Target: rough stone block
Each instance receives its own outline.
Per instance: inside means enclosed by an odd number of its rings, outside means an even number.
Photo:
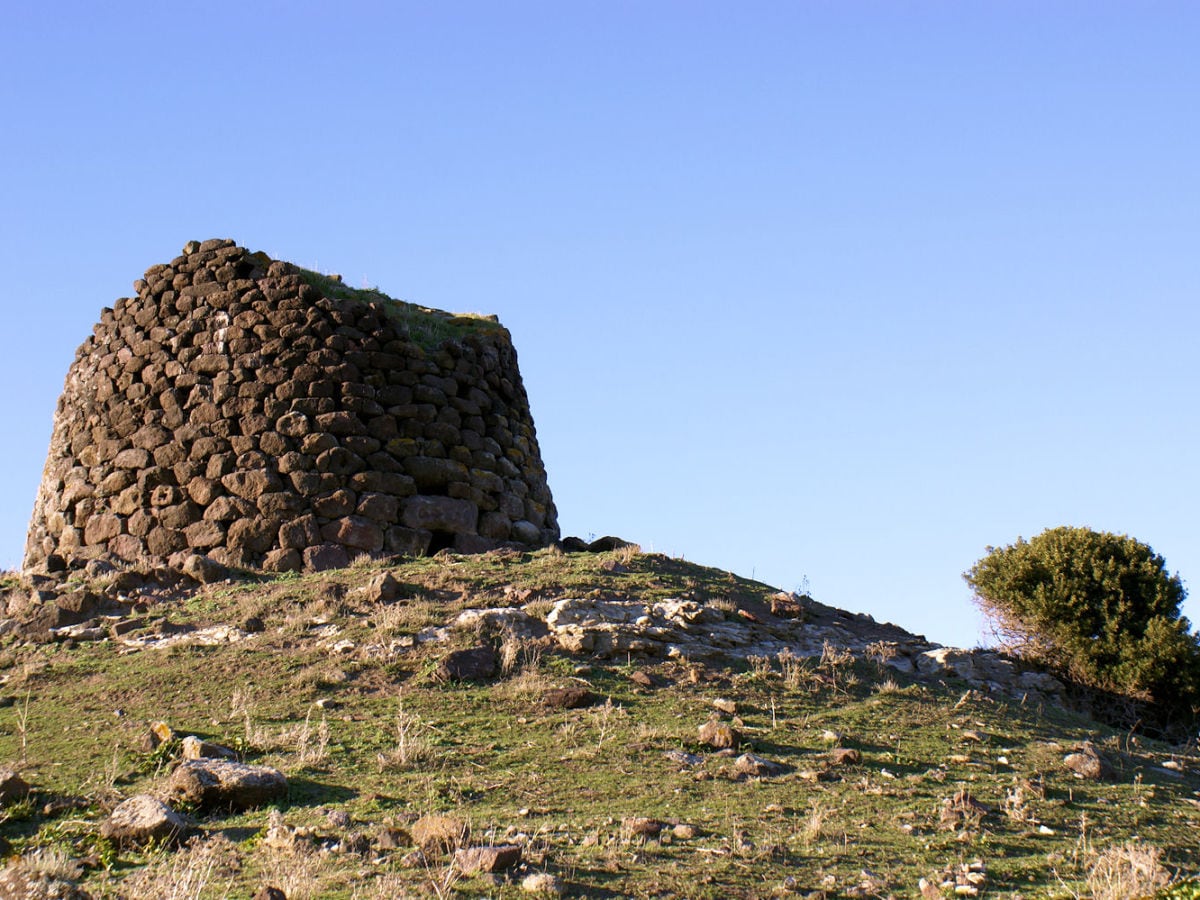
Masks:
[[[402,515],[402,523],[409,528],[456,533],[475,533],[479,515],[477,507],[468,501],[445,497],[417,495],[404,500]]]
[[[397,498],[384,493],[368,492],[361,496],[356,510],[357,514],[377,522],[390,523],[398,520],[400,503]]]
[[[414,479],[418,492],[444,490],[449,483],[456,481],[466,481],[470,478],[466,467],[461,463],[449,459],[424,456],[411,456],[404,460],[405,471]]]
[[[339,544],[333,543],[325,543],[309,547],[303,551],[304,567],[311,571],[323,571],[346,567],[349,563],[350,559],[345,548]]]
[[[384,548],[384,533],[377,523],[359,516],[347,516],[330,523],[322,528],[322,535],[326,541],[339,543],[349,548],[370,553],[377,553]]]

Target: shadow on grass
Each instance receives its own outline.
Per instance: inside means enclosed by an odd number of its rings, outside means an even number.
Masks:
[[[304,807],[347,802],[358,796],[358,791],[343,786],[323,783],[304,778],[289,778],[287,807]]]

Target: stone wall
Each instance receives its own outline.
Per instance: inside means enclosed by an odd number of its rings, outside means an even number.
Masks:
[[[245,249],[228,240],[191,241],[173,262],[152,267],[134,285],[137,294],[106,309],[71,366],[55,417],[49,453],[27,540],[25,569],[59,571],[99,558],[135,565],[176,566],[194,551],[228,564],[276,571],[335,567],[360,554],[429,554],[443,548],[475,553],[508,544],[536,548],[558,539],[556,516],[510,336],[493,318],[453,316],[344,286],[337,276],[323,276]]]

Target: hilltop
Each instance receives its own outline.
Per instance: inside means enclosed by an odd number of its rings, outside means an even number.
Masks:
[[[1135,896],[1126,878],[1139,873],[1147,892],[1197,868],[1200,777],[1195,747],[1174,747],[1114,730],[1066,707],[1054,680],[990,654],[940,649],[905,631],[722,571],[604,541],[544,549],[360,561],[349,567],[317,573],[233,574],[207,584],[74,574],[55,597],[94,597],[88,612],[33,632],[4,621],[0,759],[31,792],[10,781],[0,832],[24,872],[52,872],[97,897],[279,897],[352,897],[453,896],[700,897]],[[178,792],[181,752],[216,754],[215,744],[287,778],[283,792],[243,809]],[[167,836],[142,845],[113,831],[112,810],[142,793],[168,798],[192,836],[175,849]],[[6,580],[9,614],[36,606],[35,583]]]

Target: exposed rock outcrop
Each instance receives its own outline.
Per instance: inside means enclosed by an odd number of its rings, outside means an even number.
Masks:
[[[545,619],[554,640],[567,651],[611,658],[634,655],[698,661],[758,657],[822,658],[830,647],[848,654],[848,658],[870,658],[899,672],[928,678],[957,677],[977,687],[1023,699],[1062,703],[1065,685],[1047,672],[1022,670],[1013,660],[991,650],[946,648],[892,625],[876,623],[872,618],[832,609],[805,597],[791,596],[783,616],[739,610],[735,613],[688,599],[671,598],[655,602],[585,598],[569,598],[556,601]],[[490,610],[491,616],[519,618],[521,610]]]

